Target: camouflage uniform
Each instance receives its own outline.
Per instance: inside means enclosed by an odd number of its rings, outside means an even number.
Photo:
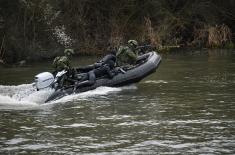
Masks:
[[[131,66],[135,64],[137,59],[137,51],[134,49],[136,48],[138,44],[137,41],[133,40],[129,40],[128,42],[128,46],[120,46],[120,49],[119,47],[117,54],[116,52],[117,62],[117,66]],[[134,41],[135,45],[132,44],[132,41]]]
[[[64,56],[59,56],[55,58],[53,62],[53,66],[57,72],[64,70],[64,69],[67,70],[71,69],[70,58],[73,53],[74,53],[72,49],[65,49],[64,54],[66,55]]]
[[[57,72],[61,71],[65,69],[65,70],[69,70],[71,67],[69,58],[66,56],[60,56],[62,57],[59,56],[55,58],[53,62],[53,66]]]
[[[74,75],[73,73],[72,75],[72,70],[70,62],[71,57],[72,53],[73,55],[74,53],[72,49],[65,49],[64,54],[66,55],[62,56],[59,56],[55,58],[53,62],[53,66],[55,69],[54,73],[53,71],[54,76],[59,72],[63,70],[65,70],[68,72],[65,75],[58,80],[58,87],[57,85],[56,89],[62,88],[64,86],[68,86],[72,84],[74,84],[68,79],[71,79]]]

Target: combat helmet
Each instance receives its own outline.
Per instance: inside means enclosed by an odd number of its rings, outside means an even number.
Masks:
[[[138,42],[135,40],[129,40],[128,42],[128,46],[136,48],[138,46]]]
[[[74,50],[72,49],[66,49],[65,48],[64,53],[66,56],[72,56],[70,55],[74,54]]]

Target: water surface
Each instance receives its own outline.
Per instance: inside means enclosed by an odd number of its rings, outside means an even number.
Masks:
[[[43,100],[49,92],[35,92],[31,84],[33,76],[38,73],[47,70],[51,70],[49,62],[37,63],[21,68],[1,68],[0,87],[0,154],[112,154],[215,154],[235,154],[235,52],[231,51],[205,51],[195,52],[163,54],[163,61],[158,71],[137,84],[120,88],[113,88],[103,87],[81,94],[68,96],[58,101],[47,104],[42,104]],[[94,62],[97,58],[80,58],[73,63],[77,65],[79,61],[83,64]]]

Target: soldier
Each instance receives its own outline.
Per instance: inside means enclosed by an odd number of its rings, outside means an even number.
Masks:
[[[65,55],[63,56],[59,56],[54,59],[53,64],[54,69],[55,67],[55,72],[57,72],[61,71],[65,69],[66,70],[70,70],[71,68],[71,61],[70,63],[71,59],[73,53],[74,55],[74,50],[72,49],[65,49],[64,52]]]
[[[138,54],[136,48],[138,46],[138,42],[135,40],[129,40],[128,42],[128,46],[120,46],[116,54],[117,60],[117,66],[126,66],[130,67],[136,63],[137,55]]]
[[[64,56],[59,56],[55,58],[53,62],[53,67],[55,68],[55,72],[54,70],[53,74],[55,77],[57,73],[63,70],[65,70],[68,72],[59,79],[58,78],[58,83],[54,86],[56,90],[57,89],[62,88],[64,86],[68,86],[74,83],[72,79],[74,78],[74,74],[76,73],[73,73],[73,69],[71,67],[71,61],[70,63],[71,59],[73,53],[74,55],[74,50],[72,49],[65,49],[64,52]]]
[[[110,78],[113,78],[115,75],[115,73],[111,71],[114,69],[115,65],[115,59],[110,58],[106,57],[107,58],[99,67],[95,67],[95,65],[92,70],[91,67],[87,67],[87,69],[88,73],[85,73],[85,77],[83,79],[84,81],[77,83],[75,83],[75,89],[86,86],[90,86],[94,84],[95,84],[97,78],[107,75],[109,79]]]

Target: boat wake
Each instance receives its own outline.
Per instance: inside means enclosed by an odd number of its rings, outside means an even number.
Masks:
[[[82,100],[86,99],[90,97],[100,96],[102,95],[106,95],[112,93],[121,91],[123,88],[106,87],[100,87],[96,88],[96,89],[81,93],[77,94],[73,94],[69,95],[57,100],[47,103],[47,104],[62,103],[74,101],[78,100]]]
[[[32,84],[21,84],[23,85],[11,86],[6,86],[0,85],[0,109],[31,109],[38,108],[42,102],[43,104],[45,100],[53,91],[52,90],[38,91],[36,91]]]
[[[76,100],[83,100],[89,97],[91,97],[109,94],[114,92],[118,92],[122,90],[129,89],[136,89],[136,87],[134,86],[126,86],[122,88],[104,87],[99,87],[94,90],[89,91],[78,94],[74,94],[66,96],[58,100],[50,102],[46,104],[43,104],[45,101],[54,91],[51,89],[36,91],[32,84],[21,84],[23,85],[12,86],[8,86],[0,85],[0,110],[4,110],[13,109],[17,110],[34,109],[39,109],[46,105],[49,105],[57,103],[63,103],[70,102]]]

